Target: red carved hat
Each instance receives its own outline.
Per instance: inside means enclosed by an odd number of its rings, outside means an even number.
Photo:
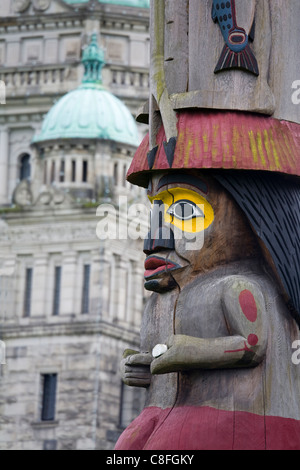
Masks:
[[[149,177],[153,171],[157,171],[185,169],[227,169],[270,171],[289,175],[300,176],[300,125],[286,121],[282,121],[261,115],[249,113],[195,110],[178,112],[177,128],[178,132],[177,139],[167,152],[166,147],[166,135],[162,126],[157,135],[157,147],[149,153],[149,134],[144,138],[135,155],[127,175],[128,182],[147,188]]]
[[[213,174],[222,185],[234,198],[248,218],[254,230],[269,251],[283,286],[290,310],[300,326],[300,247],[299,243],[300,223],[300,187],[298,178],[283,178],[282,175],[300,176],[300,125],[291,122],[278,120],[260,115],[247,113],[196,110],[180,112],[177,124],[178,136],[167,144],[164,130],[162,126],[157,135],[157,146],[149,152],[149,136],[146,136],[136,153],[128,173],[128,179],[131,183],[147,188],[149,178],[154,171],[201,169],[214,169]]]

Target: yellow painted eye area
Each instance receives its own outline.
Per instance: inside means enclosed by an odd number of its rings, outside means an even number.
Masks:
[[[214,219],[214,212],[212,207],[208,201],[197,192],[184,188],[172,188],[156,195],[155,197],[149,198],[152,204],[155,200],[163,202],[164,208],[164,221],[176,227],[185,232],[192,233],[196,233],[201,232],[210,226]]]
[[[204,218],[205,216],[203,212],[194,202],[187,200],[180,200],[171,205],[171,206],[167,211],[168,214],[177,218],[177,219],[185,221],[190,220],[197,217],[202,217]]]

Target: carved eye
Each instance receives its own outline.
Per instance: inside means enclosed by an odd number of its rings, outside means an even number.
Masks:
[[[190,220],[197,217],[202,217],[204,218],[205,216],[202,210],[194,203],[190,201],[186,200],[181,200],[176,202],[171,205],[167,212],[168,214],[177,218],[177,219],[187,221],[185,220]]]

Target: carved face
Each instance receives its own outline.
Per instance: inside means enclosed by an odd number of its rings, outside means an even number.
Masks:
[[[200,273],[212,269],[216,266],[254,255],[256,251],[256,240],[242,212],[236,205],[230,195],[211,177],[198,172],[187,174],[181,173],[157,174],[151,179],[148,191],[148,195],[152,208],[150,231],[144,245],[144,251],[147,256],[145,263],[145,288],[152,291],[163,292],[173,289],[178,284],[181,288]]]

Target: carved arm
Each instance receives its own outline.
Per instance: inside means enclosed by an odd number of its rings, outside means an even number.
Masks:
[[[253,367],[259,364],[264,358],[267,346],[267,323],[265,303],[265,299],[259,286],[242,278],[238,278],[224,283],[221,301],[228,330],[228,336],[213,338],[200,338],[183,335],[172,335],[167,342],[168,350],[160,357],[151,362],[151,374],[160,374],[197,369],[235,368],[240,367]]]

